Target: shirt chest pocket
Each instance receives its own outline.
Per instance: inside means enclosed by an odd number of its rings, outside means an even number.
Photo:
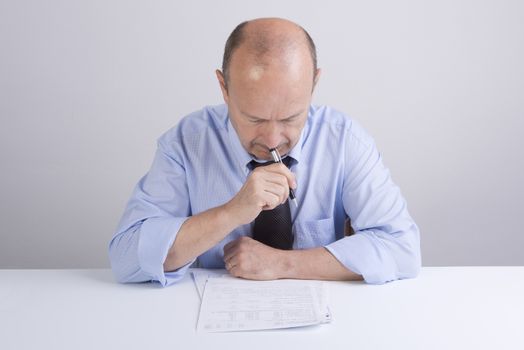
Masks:
[[[334,219],[332,218],[327,218],[327,219],[304,221],[295,221],[293,228],[294,240],[293,249],[306,249],[323,246],[336,241]]]

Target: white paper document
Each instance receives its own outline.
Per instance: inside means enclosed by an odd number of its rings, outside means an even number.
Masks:
[[[197,289],[200,299],[202,300],[203,295],[205,286],[207,282],[208,278],[216,277],[220,277],[224,275],[223,273],[207,271],[202,271],[196,270],[192,272],[193,280]]]
[[[205,285],[197,327],[198,331],[215,332],[242,331],[298,327],[318,324],[331,321],[331,317],[328,307],[328,298],[326,285],[320,281],[288,280],[262,281],[252,281],[233,278],[215,277],[209,277]]]

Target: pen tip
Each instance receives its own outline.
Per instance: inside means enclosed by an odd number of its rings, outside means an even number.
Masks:
[[[293,197],[292,201],[295,205],[295,207],[298,207],[298,203],[295,197],[294,199]]]

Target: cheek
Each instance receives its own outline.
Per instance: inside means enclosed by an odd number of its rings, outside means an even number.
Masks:
[[[256,127],[245,125],[241,125],[243,126],[239,126],[239,137],[242,142],[244,145],[252,143],[252,142],[257,136],[257,132]]]
[[[302,130],[301,126],[293,125],[294,126],[289,126],[285,128],[284,134],[286,137],[287,138],[292,141],[296,141],[300,136],[301,130]]]

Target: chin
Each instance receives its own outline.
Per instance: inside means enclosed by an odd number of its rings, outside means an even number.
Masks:
[[[250,153],[253,158],[260,160],[266,160],[268,161],[273,160],[272,156],[267,152],[253,152],[255,153]]]

